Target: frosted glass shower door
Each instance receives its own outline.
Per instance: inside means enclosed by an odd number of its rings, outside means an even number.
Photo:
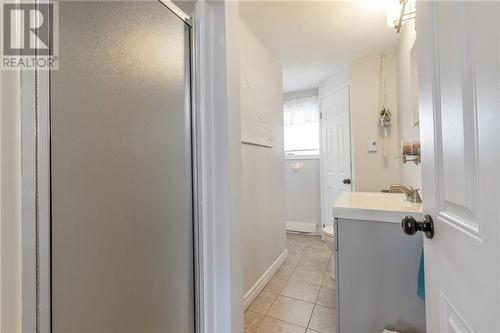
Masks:
[[[60,68],[51,74],[51,185],[52,331],[59,332],[194,332],[193,231],[189,38],[189,27],[159,1],[60,1]]]

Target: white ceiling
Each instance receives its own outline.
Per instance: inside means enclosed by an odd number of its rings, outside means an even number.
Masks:
[[[240,17],[258,37],[281,64],[283,68],[283,76],[284,92],[291,92],[317,87],[319,83],[333,74],[349,65],[354,60],[366,55],[374,55],[393,47],[398,38],[394,30],[386,25],[386,13],[385,4],[387,0],[329,1],[266,1],[240,1]]]

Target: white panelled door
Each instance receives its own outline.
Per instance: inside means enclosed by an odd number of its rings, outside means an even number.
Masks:
[[[320,109],[322,117],[321,122],[321,182],[322,214],[322,223],[328,225],[333,225],[333,205],[341,192],[351,190],[351,161],[350,138],[350,87],[347,85],[320,98]]]
[[[473,1],[418,1],[417,6],[417,31],[420,90],[420,121],[422,146],[423,198],[424,210],[434,220],[435,234],[433,239],[425,239],[426,315],[428,332],[500,332],[500,310],[499,239],[500,225],[499,206],[499,68],[500,6],[498,1],[485,2]]]

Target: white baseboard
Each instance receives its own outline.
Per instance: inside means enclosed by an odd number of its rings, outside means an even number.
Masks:
[[[285,248],[285,250],[277,259],[266,271],[244,296],[243,301],[244,309],[246,310],[270,280],[279,268],[285,261],[289,252]]]
[[[323,227],[322,225],[318,225],[317,227],[317,231],[316,233],[317,235],[321,235],[323,240]]]
[[[304,222],[297,222],[287,221],[286,224],[286,231],[304,232],[316,234],[317,232],[317,227],[316,223]]]

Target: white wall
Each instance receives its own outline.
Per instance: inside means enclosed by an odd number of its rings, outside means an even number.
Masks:
[[[389,131],[389,141],[387,157],[384,157],[383,149],[384,133],[379,124],[378,118],[380,105],[379,99],[380,89],[380,56],[365,57],[355,61],[352,66],[351,109],[351,124],[354,191],[378,191],[388,188],[390,184],[399,182],[399,167],[400,159],[394,158],[399,154],[398,119],[396,84],[396,73],[395,58],[393,52],[387,52],[385,61],[387,101],[387,105],[393,116],[392,125]],[[367,152],[367,143],[370,138],[376,139],[378,143],[378,152]]]
[[[351,83],[351,147],[353,191],[379,191],[387,188],[390,184],[399,182],[399,160],[395,158],[399,153],[398,120],[395,58],[393,52],[387,51],[385,60],[387,103],[393,115],[393,124],[389,132],[389,149],[386,158],[383,152],[384,133],[378,122],[380,85],[380,56],[369,56],[354,61],[351,66],[337,73],[320,84],[318,93],[322,96],[342,85]],[[367,141],[372,138],[376,139],[378,143],[378,152],[367,152]]]
[[[352,78],[352,68],[353,67],[349,66],[336,73],[324,81],[320,83],[318,90],[319,90],[319,96],[323,96],[334,90],[338,89],[339,87],[347,84],[351,82]]]
[[[289,92],[284,94],[284,101],[287,101],[295,99],[305,98],[314,96],[318,96],[318,88],[312,88],[314,89],[310,89],[293,92]]]
[[[278,63],[242,21],[240,31],[240,54],[241,82],[245,82],[248,77],[258,76],[262,84],[253,88],[255,90],[241,89],[241,94],[253,94],[252,98],[242,95],[241,111],[243,115],[252,107],[272,108],[268,121],[271,129],[273,148],[245,144],[241,145],[241,209],[242,223],[241,227],[243,255],[243,276],[244,292],[249,291],[254,285],[286,249],[285,232],[284,168],[283,127],[283,109],[282,70]],[[247,105],[243,101],[253,100],[253,105]]]
[[[419,126],[414,127],[412,123],[412,100],[411,77],[410,54],[416,38],[415,23],[412,19],[402,27],[396,51],[397,65],[397,81],[398,99],[399,121],[398,125],[399,133],[399,140],[419,140]],[[400,163],[400,182],[408,186],[410,185],[416,188],[421,188],[421,166],[412,162],[405,164]]]
[[[288,222],[314,225],[314,231],[318,230],[321,225],[320,169],[319,158],[317,159],[287,159],[285,162],[285,183],[286,221]],[[291,166],[295,164],[299,164],[297,170],[293,170]]]

